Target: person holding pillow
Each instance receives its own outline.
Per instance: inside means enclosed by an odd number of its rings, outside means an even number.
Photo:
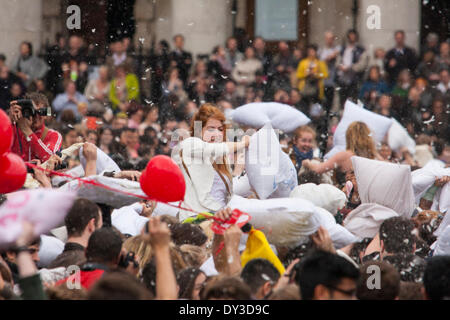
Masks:
[[[298,174],[302,166],[302,161],[306,159],[312,160],[313,156],[313,148],[315,143],[316,133],[314,129],[308,126],[301,126],[295,130],[293,142],[292,149],[289,150],[289,154],[292,161],[293,162]]]
[[[307,159],[303,161],[301,165],[319,174],[335,169],[339,169],[345,173],[353,171],[351,159],[352,156],[358,156],[372,159],[383,160],[378,153],[375,147],[375,143],[370,130],[366,124],[362,122],[357,121],[350,124],[346,132],[346,150],[337,153],[326,161],[321,163],[314,163]]]
[[[250,136],[243,136],[242,141],[238,142],[226,142],[226,127],[224,114],[214,105],[207,103],[201,106],[192,119],[190,130],[190,137],[185,139],[179,144],[179,148],[174,150],[174,159],[182,170],[186,183],[186,191],[184,201],[181,207],[186,207],[199,212],[215,212],[225,207],[231,197],[232,189],[232,176],[228,160],[229,156],[242,150],[249,146]],[[189,217],[198,215],[196,213],[184,210],[180,210],[178,217],[182,221]]]

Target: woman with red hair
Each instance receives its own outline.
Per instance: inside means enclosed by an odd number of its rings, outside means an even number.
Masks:
[[[186,183],[186,191],[183,206],[194,210],[198,212],[214,212],[223,208],[229,200],[232,193],[232,176],[228,161],[229,156],[247,147],[249,143],[249,136],[244,136],[241,142],[226,142],[226,131],[225,116],[216,106],[207,103],[202,105],[192,119],[190,130],[191,136],[180,143],[180,149],[179,154],[175,154],[177,162],[183,172]],[[197,214],[182,209],[179,214],[180,222],[191,216],[195,216]]]

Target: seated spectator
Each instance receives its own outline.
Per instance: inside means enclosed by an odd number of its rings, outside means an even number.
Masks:
[[[139,82],[135,74],[129,72],[125,65],[121,64],[123,65],[118,65],[115,69],[115,75],[111,82],[110,86],[109,99],[111,103],[112,109],[114,113],[122,112],[126,112],[128,110],[130,102],[133,100],[139,101],[139,97],[140,91],[139,86]]]
[[[258,70],[262,70],[262,63],[255,57],[255,53],[253,47],[247,47],[245,51],[245,58],[236,63],[235,67],[233,68],[232,75],[233,80],[238,84],[238,90],[240,90],[242,95],[244,88],[242,87],[252,84],[255,80],[255,75]]]
[[[26,41],[21,43],[20,48],[20,54],[17,59],[13,64],[13,70],[20,79],[28,86],[35,80],[44,78],[48,70],[48,65],[41,59],[33,55],[33,48],[31,43]]]
[[[151,127],[160,132],[161,128],[157,121],[158,121],[159,115],[159,108],[156,106],[151,106],[146,112],[144,116],[144,121],[140,124],[138,129],[139,131],[139,135],[143,135],[145,130],[147,127]]]
[[[25,92],[25,87],[21,79],[14,74],[9,69],[4,63],[6,59],[4,55],[0,54],[0,109],[6,110],[9,108],[10,102],[14,100],[11,94],[11,89],[14,83],[19,84],[21,88],[20,92]],[[16,88],[15,91],[19,91]]]
[[[98,78],[90,80],[85,90],[84,94],[90,102],[92,100],[97,100],[107,105],[108,101],[110,87],[107,67],[103,65],[98,70]]]
[[[128,127],[134,129],[138,129],[141,123],[143,118],[144,112],[141,106],[134,101],[132,101],[129,108],[128,113]]]
[[[231,70],[235,69],[236,64],[244,58],[244,55],[239,51],[238,47],[238,43],[235,37],[229,37],[226,42],[225,56],[226,60],[226,64],[230,66]]]
[[[78,91],[75,82],[71,81],[67,81],[65,85],[65,92],[57,95],[54,100],[52,104],[55,111],[58,115],[56,120],[61,120],[61,113],[65,110],[69,110],[73,111],[77,122],[80,122],[87,109],[88,100],[83,94]]]
[[[178,68],[170,68],[167,72],[165,79],[162,85],[163,85],[164,92],[163,93],[163,97],[166,97],[171,94],[171,93],[177,95],[178,99],[183,100],[187,98],[187,94],[184,89],[184,84],[180,77]]]
[[[440,81],[437,86],[436,88],[445,96],[448,97],[450,97],[450,71],[446,69],[442,69],[439,74],[440,76]]]
[[[110,44],[111,55],[106,57],[106,65],[108,72],[108,77],[110,78],[114,77],[115,71],[118,66],[123,66],[132,73],[134,73],[135,65],[134,59],[127,54],[126,48],[126,44],[124,43],[124,39],[118,39]]]
[[[427,50],[424,54],[423,59],[416,68],[415,73],[417,77],[422,77],[426,79],[432,83],[436,83],[440,81],[439,76],[440,66],[436,59],[435,54],[432,50]]]
[[[373,66],[369,68],[369,75],[367,81],[364,82],[360,91],[359,98],[364,102],[368,100],[371,93],[374,92],[378,95],[383,94],[388,92],[389,90],[386,84],[382,79],[380,75],[380,68],[377,66]]]

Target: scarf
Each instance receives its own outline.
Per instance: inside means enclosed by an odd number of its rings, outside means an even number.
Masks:
[[[296,164],[297,172],[301,169],[302,163],[302,161],[306,159],[310,159],[310,161],[313,157],[313,151],[312,149],[306,153],[302,152],[294,145],[293,148],[296,160]]]

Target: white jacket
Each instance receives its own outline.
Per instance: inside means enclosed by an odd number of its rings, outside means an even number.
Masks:
[[[182,207],[189,208],[198,212],[215,211],[221,209],[221,205],[212,197],[210,193],[213,185],[215,174],[215,170],[212,164],[215,160],[218,164],[220,160],[229,155],[230,151],[226,143],[209,143],[205,142],[199,138],[191,137],[182,141],[178,149],[173,156],[174,160],[179,166],[183,173],[186,184],[185,198],[181,205]],[[179,220],[182,221],[189,217],[196,216],[196,213],[184,210],[180,210],[179,215]],[[181,148],[182,154],[182,162],[179,153]],[[232,191],[232,185],[228,188]]]

